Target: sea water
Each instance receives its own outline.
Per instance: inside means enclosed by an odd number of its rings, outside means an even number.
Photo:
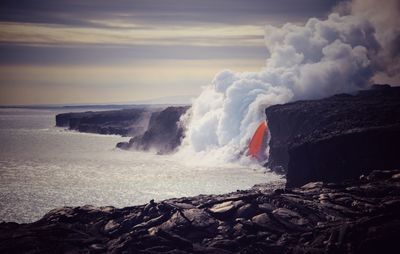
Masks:
[[[39,219],[49,210],[63,206],[77,206],[89,204],[97,206],[110,206],[121,207],[143,204],[152,199],[156,200],[202,194],[219,194],[249,188],[255,184],[278,180],[278,177],[262,170],[255,170],[250,167],[231,165],[222,167],[189,165],[180,160],[175,160],[174,156],[132,151],[123,151],[115,148],[116,143],[129,140],[129,138],[115,135],[104,135],[80,133],[55,126],[55,115],[64,111],[63,109],[29,109],[1,108],[0,113],[0,221],[32,222]],[[82,111],[85,109],[75,109],[75,111]]]

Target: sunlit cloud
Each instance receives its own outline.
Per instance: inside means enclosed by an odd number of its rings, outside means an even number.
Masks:
[[[203,46],[258,46],[263,44],[263,40],[264,34],[262,26],[172,26],[152,27],[151,29],[139,26],[131,25],[130,29],[116,29],[81,27],[76,27],[56,25],[50,25],[27,23],[20,23],[0,22],[0,42],[5,43],[34,44],[60,45],[79,44],[131,45],[180,45]],[[112,21],[109,25],[116,25]]]

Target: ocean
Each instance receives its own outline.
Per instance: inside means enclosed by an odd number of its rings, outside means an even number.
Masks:
[[[249,188],[255,184],[279,180],[277,176],[259,169],[235,165],[219,166],[203,166],[188,165],[170,155],[158,155],[150,153],[131,151],[123,151],[115,148],[116,143],[129,140],[129,138],[111,135],[86,134],[55,127],[55,114],[72,111],[68,109],[53,109],[1,108],[0,113],[0,221],[11,221],[26,223],[38,220],[49,210],[63,206],[78,206],[85,205],[125,207],[147,203],[152,199],[157,201],[169,198],[207,194],[219,194]],[[84,111],[85,109],[74,108],[74,111]]]

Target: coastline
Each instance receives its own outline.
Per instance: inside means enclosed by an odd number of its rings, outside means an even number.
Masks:
[[[271,133],[270,147],[272,168],[276,167],[286,173],[286,184],[272,187],[261,183],[250,189],[217,195],[200,195],[191,197],[175,198],[125,208],[85,206],[60,208],[51,211],[38,221],[26,224],[10,223],[0,223],[0,250],[4,252],[27,252],[33,249],[40,253],[64,252],[115,253],[313,253],[375,253],[381,251],[388,253],[395,247],[396,237],[400,232],[400,179],[399,162],[394,148],[399,137],[399,107],[400,89],[383,86],[349,95],[337,95],[320,100],[302,101],[268,107],[266,111]],[[185,109],[168,108],[154,114],[148,128],[140,138],[144,145],[151,145],[153,141],[162,140],[162,144],[169,144],[171,135],[175,141],[183,137],[176,124]],[[82,119],[91,122],[86,117],[90,112],[85,112]],[[171,132],[163,133],[165,124]],[[175,117],[169,121],[170,110]],[[132,138],[133,145],[139,140]],[[119,125],[126,123],[125,117]],[[373,140],[367,138],[373,134]],[[366,140],[370,141],[366,147]]]

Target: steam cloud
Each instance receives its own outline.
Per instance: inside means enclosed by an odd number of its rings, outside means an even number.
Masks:
[[[247,163],[249,159],[242,155],[246,148],[251,137],[261,120],[265,118],[264,110],[268,106],[300,99],[315,99],[343,92],[350,92],[364,88],[373,83],[374,76],[381,75],[389,76],[399,72],[400,60],[399,41],[400,43],[399,4],[397,0],[383,1],[358,0],[339,5],[325,20],[310,18],[305,25],[286,24],[280,28],[267,25],[265,32],[265,40],[269,55],[264,68],[256,73],[235,73],[227,69],[217,74],[210,85],[206,87],[194,102],[190,111],[182,120],[186,127],[186,135],[179,152],[191,156],[197,156],[204,162],[218,162],[241,161]]]

